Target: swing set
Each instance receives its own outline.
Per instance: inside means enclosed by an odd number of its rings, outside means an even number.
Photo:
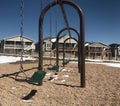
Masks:
[[[60,6],[63,16],[65,24],[66,24],[66,27],[60,30],[57,35],[56,46],[56,64],[52,69],[58,70],[59,68],[59,47],[58,43],[59,41],[60,35],[63,31],[67,30],[70,36],[65,42],[64,40],[64,44],[68,39],[72,39],[71,38],[77,41],[78,45],[78,67],[80,75],[80,83],[81,87],[85,87],[85,64],[84,47],[84,19],[82,9],[77,5],[73,2],[69,0],[55,0],[51,2],[46,6],[42,9],[39,19],[39,37],[38,41],[39,53],[39,58],[38,67],[37,71],[33,74],[31,78],[28,79],[25,73],[24,73],[23,64],[22,65],[23,61],[23,49],[24,47],[22,42],[22,49],[20,63],[20,70],[18,74],[16,74],[16,78],[14,79],[19,80],[18,75],[19,77],[19,73],[23,73],[25,76],[25,79],[30,83],[34,83],[32,84],[36,83],[41,84],[43,79],[44,78],[46,74],[45,70],[43,70],[43,27],[44,17],[48,11],[49,10],[53,7],[58,5],[59,6]],[[79,18],[80,22],[79,24],[80,28],[78,32],[76,29],[69,27],[69,25],[65,11],[64,6],[64,4],[66,4],[72,7],[77,11]],[[22,39],[23,37],[23,0],[21,0],[21,41],[24,42]],[[71,35],[70,30],[71,30],[77,33],[78,37],[78,40],[74,39],[76,38],[71,37]],[[63,59],[64,57],[65,53],[64,55],[63,53]],[[64,52],[64,49],[63,50]],[[64,60],[63,61],[64,63]]]
[[[62,62],[63,66],[63,67],[69,63],[70,59],[69,60],[65,60],[65,44],[67,41],[72,39],[76,41],[78,45],[78,43],[77,39],[75,39],[75,38],[71,36],[72,37],[67,38],[64,42],[63,47],[63,64]],[[71,47],[70,49],[72,49]],[[78,34],[78,33],[77,32],[77,34]],[[58,55],[58,57],[59,57],[59,56]]]
[[[28,78],[25,72],[24,73],[23,64],[23,60],[24,48],[24,44],[23,35],[24,35],[23,31],[23,27],[24,23],[23,22],[24,16],[23,11],[24,13],[24,0],[21,0],[21,4],[20,8],[21,12],[20,10],[21,23],[20,30],[21,34],[20,32],[21,47],[20,63],[20,69],[18,73],[16,73],[15,78],[15,80],[20,81],[27,81],[28,83],[39,84],[39,85],[42,84],[42,79],[45,77],[46,73],[45,71],[41,71],[40,73],[40,71],[36,71],[32,76],[32,78],[31,76],[28,80]],[[20,74],[23,74],[21,75],[25,78],[21,78]]]

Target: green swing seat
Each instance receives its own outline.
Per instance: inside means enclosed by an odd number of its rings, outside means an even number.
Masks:
[[[69,60],[65,60],[63,63],[63,65],[65,65],[69,63]]]
[[[54,70],[58,71],[59,70],[59,66],[55,65],[52,67],[48,67],[49,70]]]
[[[36,71],[28,81],[30,83],[39,83],[37,84],[41,83],[46,74],[46,72],[45,71],[41,71],[41,72]]]

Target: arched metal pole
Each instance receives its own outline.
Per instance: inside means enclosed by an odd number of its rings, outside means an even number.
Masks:
[[[61,29],[58,33],[56,41],[56,65],[59,66],[59,44],[58,44],[61,33],[65,31],[66,30],[68,30],[68,28],[63,28],[65,29]],[[78,42],[78,55],[79,53],[78,58],[78,63],[79,73],[80,71],[80,42]],[[76,33],[78,37],[79,40],[80,36],[80,35],[76,29],[70,27],[69,30],[71,30],[75,32],[76,32]]]
[[[80,58],[81,56],[80,60],[80,64],[81,76],[81,87],[85,87],[85,62],[84,47],[84,18],[83,13],[80,7],[71,1],[67,0],[62,0],[63,5],[64,4],[67,4],[73,7],[77,12],[79,16],[80,22],[80,37],[78,38],[78,42],[80,42],[80,51],[81,49],[80,54]],[[43,9],[39,18],[39,43],[38,41],[39,45],[39,58],[38,71],[42,71],[43,69],[43,23],[44,17],[47,11],[52,7],[59,4],[59,0],[55,1],[54,1],[49,4]]]
[[[67,38],[64,42],[63,47],[63,68],[64,66],[65,54],[65,49],[64,51],[65,47],[65,43],[70,39],[72,39],[76,41],[78,45],[78,43],[77,39],[75,39],[75,38],[71,36],[72,37]],[[79,66],[79,61],[78,63],[78,68]],[[79,71],[80,73],[80,70]]]

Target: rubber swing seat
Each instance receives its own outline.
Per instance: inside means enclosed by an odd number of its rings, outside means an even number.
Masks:
[[[48,67],[49,70],[54,70],[58,71],[59,70],[59,66],[55,65],[52,67]]]
[[[63,65],[65,65],[69,63],[69,60],[65,60],[63,63]]]
[[[41,72],[36,71],[28,81],[30,83],[38,83],[39,85],[40,81],[41,83],[44,77],[45,77],[46,73],[45,71],[41,71]]]

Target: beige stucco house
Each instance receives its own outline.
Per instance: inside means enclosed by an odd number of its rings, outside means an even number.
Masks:
[[[67,34],[65,35],[60,37],[58,42],[59,46],[59,52],[62,52],[63,50],[63,44],[64,44],[68,51],[70,51],[74,49],[74,48],[77,43],[75,40],[70,38],[69,40],[68,37],[69,39],[69,34]],[[44,39],[43,50],[46,51],[50,51],[57,48],[55,48],[56,42],[56,38],[48,38],[50,37]],[[65,45],[64,42],[67,38],[68,40],[65,42]]]
[[[23,36],[22,40],[21,37],[20,35],[17,35],[15,36],[10,37],[0,40],[0,52],[3,53],[15,53],[15,54],[19,53],[22,49],[22,42],[23,40],[23,47],[24,51],[28,51],[31,52],[35,50],[35,48],[34,41],[27,37]]]
[[[101,58],[102,56],[103,55],[109,57],[107,56],[112,54],[111,53],[110,46],[107,45],[100,42],[91,42],[93,43],[86,44],[85,46],[86,50],[85,48],[86,52],[86,56],[88,57],[97,58]]]

